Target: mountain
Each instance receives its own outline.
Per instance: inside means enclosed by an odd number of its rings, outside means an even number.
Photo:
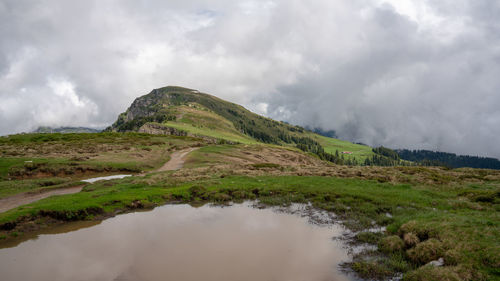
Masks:
[[[127,111],[119,116],[118,120],[111,127],[113,131],[120,131],[137,130],[147,123],[153,122],[166,124],[170,127],[196,134],[225,138],[231,140],[246,142],[252,142],[257,141],[278,144],[282,141],[280,137],[283,132],[301,132],[305,129],[290,125],[257,115],[236,104],[190,89],[171,86],[154,90],[149,94],[136,99]]]
[[[219,141],[243,143],[248,144],[263,143],[275,145],[297,147],[304,151],[318,155],[320,158],[334,162],[351,164],[362,163],[367,159],[376,155],[369,146],[356,144],[320,135],[303,128],[261,116],[250,111],[241,106],[195,90],[176,86],[170,86],[156,89],[148,94],[137,98],[125,112],[119,115],[117,121],[105,130],[119,132],[134,131],[157,134],[192,135],[206,137]]]
[[[55,128],[44,126],[40,126],[35,130],[31,133],[98,133],[102,131],[102,130],[84,127],[59,127]]]

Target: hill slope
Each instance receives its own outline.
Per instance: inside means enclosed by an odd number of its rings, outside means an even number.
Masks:
[[[170,121],[175,121],[182,123],[189,123],[182,120],[186,112],[185,107],[189,107],[193,109],[199,109],[197,113],[201,116],[200,111],[209,111],[230,122],[240,135],[246,135],[265,143],[280,143],[280,133],[283,131],[302,131],[303,129],[257,115],[236,104],[228,102],[213,96],[190,89],[179,87],[168,86],[160,89],[156,89],[144,96],[137,98],[127,110],[126,112],[121,114],[118,119],[110,128],[117,131],[136,130],[146,122],[155,122],[162,123]],[[211,130],[221,130],[218,125]]]
[[[39,127],[34,131],[31,133],[98,133],[102,131],[98,129],[89,128],[85,127],[57,127],[57,128],[41,126],[42,127]]]
[[[187,134],[211,137],[227,141],[246,143],[255,143],[260,142],[270,144],[290,146],[296,146],[305,151],[313,153],[333,162],[341,162],[345,161],[351,163],[355,161],[361,163],[368,157],[375,155],[372,151],[371,147],[352,143],[318,135],[299,126],[294,126],[286,123],[273,120],[253,113],[241,106],[195,90],[181,87],[168,86],[163,88],[153,90],[148,94],[136,99],[128,109],[120,115],[115,123],[106,130],[111,131],[139,131],[144,132],[186,135]]]

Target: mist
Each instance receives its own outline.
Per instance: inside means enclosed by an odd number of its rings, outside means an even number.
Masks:
[[[71,126],[106,127],[138,97],[154,89],[168,85],[177,85],[199,90],[242,105],[259,114],[296,124],[336,131],[340,138],[376,146],[381,145],[398,148],[439,150],[464,154],[500,157],[500,39],[500,2],[484,0],[429,1],[393,0],[366,1],[360,0],[317,1],[280,0],[272,1],[102,1],[40,1],[0,0],[0,104],[0,135],[30,131],[39,126]]]

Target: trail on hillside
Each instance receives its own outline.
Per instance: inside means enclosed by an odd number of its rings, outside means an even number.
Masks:
[[[80,185],[72,187],[56,189],[52,190],[36,192],[27,192],[19,194],[14,195],[6,198],[0,199],[0,213],[27,204],[55,195],[73,194],[81,191],[85,185]],[[170,160],[166,162],[163,166],[153,172],[169,171],[173,170],[177,170],[183,167],[187,154],[199,148],[189,148],[181,150],[172,153]]]
[[[22,205],[28,204],[54,195],[60,195],[77,193],[81,191],[84,185],[77,186],[66,188],[56,189],[43,192],[36,193],[32,192],[27,192],[19,194],[14,195],[6,198],[0,199],[0,213]]]
[[[167,162],[160,168],[155,171],[156,172],[166,171],[177,170],[183,167],[185,160],[186,156],[191,152],[198,149],[197,147],[190,147],[192,148],[188,148],[174,152],[171,156],[171,159]]]

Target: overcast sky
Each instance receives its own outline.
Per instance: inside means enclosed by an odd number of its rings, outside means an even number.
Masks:
[[[204,1],[74,0],[0,0],[0,135],[29,131],[40,125],[106,127],[137,97],[162,86],[176,85],[197,89],[240,104],[260,114],[297,124],[336,130],[339,137],[372,145],[440,150],[464,154],[500,156],[500,1],[496,0],[310,0],[241,1],[229,0]]]

